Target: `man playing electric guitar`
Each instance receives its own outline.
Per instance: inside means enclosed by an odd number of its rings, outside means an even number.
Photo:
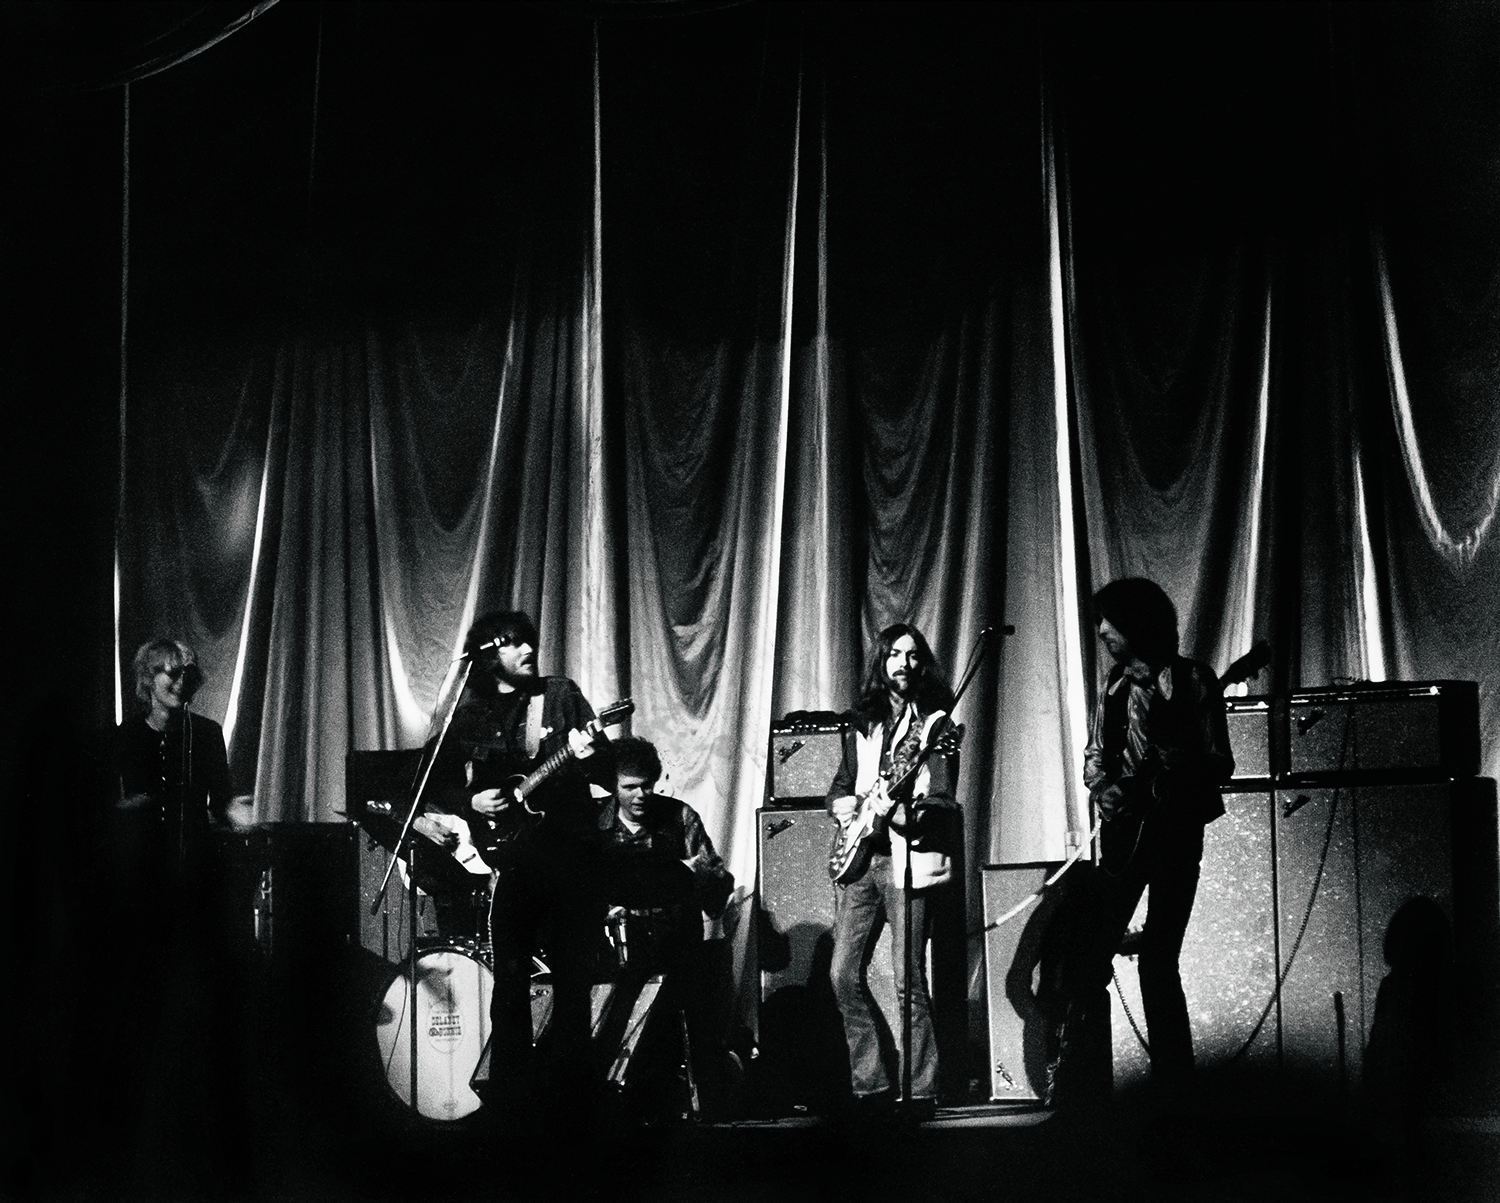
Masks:
[[[911,1111],[918,1116],[936,1106],[938,1056],[931,1018],[924,952],[931,928],[930,892],[953,876],[944,837],[951,838],[956,806],[952,784],[957,772],[956,755],[932,754],[892,797],[887,783],[899,780],[924,747],[939,739],[948,729],[952,696],[920,631],[905,623],[885,628],[872,652],[863,693],[844,739],[842,763],[827,794],[828,812],[847,829],[864,807],[872,807],[885,822],[871,841],[865,871],[837,881],[831,980],[846,1034],[856,1106],[862,1110],[883,1109],[894,1103],[900,1077],[893,1081],[881,1049],[888,1040],[866,979],[871,952],[885,922],[890,922],[897,999],[901,1004],[911,981]],[[904,888],[908,855],[912,865],[911,951],[905,956]],[[900,1032],[893,1039],[900,1054]]]
[[[574,1112],[589,1090],[590,990],[597,970],[605,901],[598,896],[600,804],[591,786],[606,798],[615,776],[607,737],[585,733],[595,713],[573,680],[538,675],[536,627],[524,612],[489,613],[474,622],[465,643],[474,665],[434,773],[443,792],[466,816],[476,847],[496,872],[490,915],[493,960],[491,1101],[534,1119],[538,1100]],[[530,991],[533,955],[543,948],[554,982],[550,1045],[546,1061],[534,1064]],[[522,802],[508,782],[515,775],[525,775],[563,749],[572,753]]]
[[[1080,1001],[1102,993],[1110,979],[1113,957],[1144,890],[1150,885],[1148,912],[1139,950],[1139,974],[1154,1080],[1182,1079],[1192,1070],[1193,1054],[1188,1014],[1179,971],[1179,955],[1196,894],[1206,825],[1224,813],[1219,786],[1231,778],[1233,767],[1221,684],[1210,666],[1178,655],[1177,614],[1171,601],[1153,581],[1130,577],[1107,584],[1094,598],[1100,640],[1115,662],[1099,699],[1083,768],[1093,805],[1102,819],[1098,917],[1077,960],[1070,991]]]

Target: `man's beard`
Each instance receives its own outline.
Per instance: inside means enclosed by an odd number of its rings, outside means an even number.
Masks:
[[[510,688],[519,692],[530,693],[537,692],[540,688],[540,674],[533,668],[529,673],[521,674],[512,674],[497,666],[495,673],[497,680]]]

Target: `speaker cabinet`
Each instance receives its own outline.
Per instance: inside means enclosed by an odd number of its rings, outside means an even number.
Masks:
[[[274,963],[301,964],[358,943],[359,853],[356,844],[357,828],[347,823],[274,822],[220,835],[219,850],[228,900],[228,937],[235,945],[255,943]]]
[[[1274,998],[1276,976],[1272,809],[1271,793],[1225,793],[1226,814],[1206,827],[1199,885],[1179,962],[1192,1033],[1196,1064],[1203,1069],[1238,1057],[1246,1065],[1274,1067],[1277,1053],[1277,1017]],[[1148,1055],[1134,1029],[1147,1036],[1134,956],[1120,955],[1115,959],[1111,1017],[1116,1085],[1123,1088],[1143,1080],[1149,1071]],[[1149,887],[1130,924],[1132,931],[1143,927],[1149,901]],[[1254,1040],[1245,1048],[1268,1004],[1271,1008]]]
[[[798,724],[776,723],[771,729],[770,768],[768,794],[774,804],[783,800],[816,799],[820,802],[824,799],[842,761],[842,740],[846,727],[841,724]]]
[[[1310,690],[1291,695],[1288,737],[1290,774],[1297,775],[1374,772],[1465,778],[1478,772],[1480,746],[1477,685],[1467,680],[1377,684]]]
[[[1452,929],[1454,891],[1452,829],[1454,809],[1471,810],[1486,781],[1419,785],[1349,786],[1278,792],[1275,815],[1280,957],[1285,978],[1282,990],[1282,1043],[1286,1069],[1295,1077],[1324,1084],[1357,1085],[1371,1031],[1378,991],[1386,972],[1386,940],[1397,912],[1416,897],[1435,901]]]
[[[1268,779],[1272,774],[1272,699],[1262,696],[1244,696],[1226,698],[1226,720],[1231,750],[1235,763],[1233,778],[1237,781],[1252,779]]]
[[[836,824],[820,806],[791,809],[763,809],[758,816],[760,865],[757,951],[760,970],[760,1050],[768,1072],[792,1105],[821,1109],[848,1094],[848,1064],[842,1024],[829,979],[836,889],[828,878],[827,864]],[[933,973],[935,959],[941,965],[955,940],[954,907],[942,905],[951,899],[933,897],[933,936],[928,948],[928,969],[940,1055],[960,1058],[963,1046],[962,1007],[957,1034],[947,1016],[955,1009],[944,1005],[955,989],[942,972]],[[901,1024],[894,986],[889,925],[877,941],[868,975],[869,987],[894,1039],[898,1041]],[[959,922],[955,939],[962,950],[962,930]]]
[[[1044,1012],[1042,998],[1042,948],[1058,895],[1051,894],[997,926],[991,926],[1036,892],[1059,866],[1056,862],[985,866],[981,872],[986,929],[984,950],[987,979],[991,1098],[1000,1101],[1038,1101],[1044,1096],[1050,1020]]]

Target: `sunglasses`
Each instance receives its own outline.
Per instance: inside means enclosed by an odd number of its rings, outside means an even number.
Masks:
[[[171,681],[178,681],[183,675],[185,671],[185,666],[181,665],[170,667],[163,665],[157,667],[155,671],[158,673],[167,675]]]

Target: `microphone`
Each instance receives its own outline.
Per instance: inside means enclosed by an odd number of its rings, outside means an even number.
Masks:
[[[499,648],[504,642],[501,637],[497,636],[471,649],[467,649],[460,655],[459,659],[474,658],[488,651]]]

